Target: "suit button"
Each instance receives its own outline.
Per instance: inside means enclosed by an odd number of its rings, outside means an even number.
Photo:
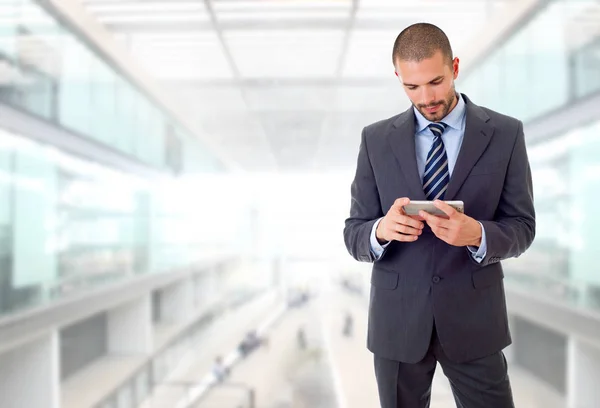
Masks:
[[[441,279],[440,278],[439,276],[433,276],[432,281],[432,282],[437,284],[438,283],[439,283]]]

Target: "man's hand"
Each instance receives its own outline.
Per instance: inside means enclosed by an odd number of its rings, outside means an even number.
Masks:
[[[439,238],[449,244],[455,246],[472,246],[479,247],[481,243],[481,239],[482,235],[481,226],[476,220],[457,211],[454,208],[440,200],[435,200],[434,205],[448,216],[448,219],[432,215],[424,211],[420,211],[419,213],[431,228],[433,233]]]
[[[403,207],[410,202],[409,198],[404,197],[396,200],[382,220],[378,224],[376,232],[376,237],[381,244],[394,240],[404,242],[411,242],[416,241],[418,237],[422,232],[424,226],[423,222],[411,218],[405,214]]]

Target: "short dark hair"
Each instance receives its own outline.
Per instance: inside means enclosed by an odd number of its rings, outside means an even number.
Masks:
[[[392,60],[394,64],[398,60],[419,62],[427,58],[431,58],[437,51],[441,51],[447,62],[451,65],[453,58],[453,52],[448,38],[444,32],[438,27],[429,23],[418,23],[405,28],[398,36],[395,41],[393,49]]]

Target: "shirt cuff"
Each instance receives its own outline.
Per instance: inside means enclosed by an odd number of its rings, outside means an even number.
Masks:
[[[487,253],[487,245],[485,229],[480,221],[479,223],[481,227],[482,234],[481,239],[481,243],[479,247],[467,246],[468,249],[476,262],[481,263],[485,257]]]
[[[383,245],[379,244],[379,243],[376,237],[376,230],[382,218],[380,218],[373,225],[370,237],[370,245],[371,251],[377,261],[383,254],[383,253],[389,244],[389,242]]]

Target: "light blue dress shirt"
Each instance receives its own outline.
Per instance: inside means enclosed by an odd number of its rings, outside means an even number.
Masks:
[[[464,136],[466,120],[466,107],[463,99],[461,95],[457,93],[458,99],[457,106],[444,118],[440,121],[448,125],[442,137],[448,159],[449,172],[451,177],[457,159]],[[422,179],[424,174],[427,155],[434,141],[434,135],[428,127],[431,122],[426,119],[415,107],[414,110],[416,120],[415,127],[415,145],[417,165],[420,178]],[[484,258],[487,252],[487,247],[485,229],[480,222],[482,233],[481,245],[478,247],[467,246],[476,262],[481,262]],[[380,245],[376,238],[376,230],[381,218],[374,225],[371,232],[370,239],[371,250],[377,260],[381,257],[385,249],[389,244]]]

